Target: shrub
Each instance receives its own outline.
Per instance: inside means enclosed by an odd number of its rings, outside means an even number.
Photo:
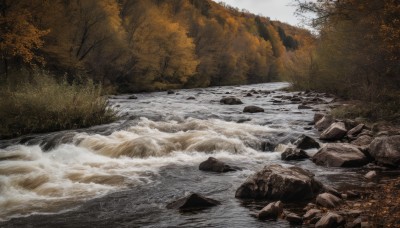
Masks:
[[[15,85],[11,85],[11,83],[4,83],[0,88],[0,138],[6,138],[15,137],[24,134],[45,132],[86,127],[109,122],[115,118],[115,114],[107,105],[107,100],[101,96],[101,86],[96,85],[90,81],[78,84],[74,83],[70,84],[65,80],[58,82],[52,77],[43,73],[38,73],[28,82],[20,82]]]

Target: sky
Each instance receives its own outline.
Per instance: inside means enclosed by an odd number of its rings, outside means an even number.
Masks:
[[[240,9],[246,9],[252,13],[257,15],[259,14],[271,18],[271,20],[278,20],[282,22],[285,22],[292,25],[308,27],[301,23],[301,18],[296,17],[294,14],[296,7],[292,6],[294,1],[292,0],[213,0],[219,2],[224,2],[231,6],[236,7]]]

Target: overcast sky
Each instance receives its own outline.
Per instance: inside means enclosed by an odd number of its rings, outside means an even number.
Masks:
[[[224,2],[232,6],[237,7],[240,9],[246,9],[252,13],[256,14],[256,15],[260,14],[264,16],[269,17],[273,20],[277,20],[288,23],[292,25],[301,26],[305,26],[301,24],[301,19],[296,17],[294,14],[296,7],[292,6],[294,1],[292,0],[213,0],[219,2]]]

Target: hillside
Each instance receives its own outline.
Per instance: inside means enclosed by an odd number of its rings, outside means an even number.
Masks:
[[[20,70],[22,65],[30,72],[38,68],[49,70],[59,78],[66,75],[69,81],[91,79],[114,91],[125,92],[161,90],[174,88],[256,83],[262,82],[275,81],[287,74],[285,66],[294,61],[296,52],[308,45],[312,37],[308,31],[241,11],[226,5],[221,5],[209,0],[122,0],[50,1],[32,0],[28,1],[3,1],[1,46],[2,52],[1,76],[2,80],[13,78]]]

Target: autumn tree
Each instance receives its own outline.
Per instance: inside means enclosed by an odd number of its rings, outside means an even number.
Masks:
[[[29,11],[29,3],[28,5],[22,1],[8,0],[2,0],[0,3],[0,44],[1,60],[3,64],[4,73],[7,79],[10,62],[21,62],[30,66],[34,64],[44,64],[44,59],[35,52],[44,45],[43,38],[48,32],[48,30],[38,28],[38,27],[33,24],[33,19],[32,15]]]

